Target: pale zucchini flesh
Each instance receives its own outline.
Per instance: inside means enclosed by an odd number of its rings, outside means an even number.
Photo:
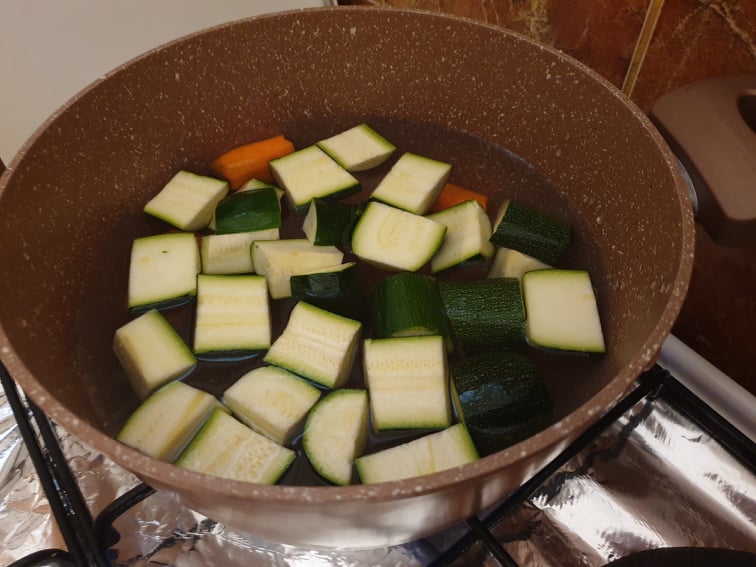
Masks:
[[[605,343],[595,294],[588,272],[580,270],[569,270],[551,269],[527,272],[523,277],[522,284],[526,315],[526,335],[530,344],[549,349],[590,353],[605,353]]]
[[[116,356],[124,369],[132,387],[139,398],[144,399],[152,392],[170,381],[184,376],[196,366],[197,361],[194,355],[184,341],[158,311],[154,309],[146,312],[117,329],[114,337],[113,348]]]
[[[412,441],[357,458],[355,464],[361,480],[365,484],[393,481],[421,476],[449,469],[476,461],[479,457],[473,442],[465,426],[460,422],[441,431],[429,434]]]
[[[176,465],[183,468],[210,475],[241,481],[263,484],[274,484],[287,470],[295,458],[295,452],[278,444],[248,427],[224,411],[215,409],[176,461]]]
[[[160,192],[147,202],[144,208],[144,212],[162,220],[184,231],[195,231],[207,227],[211,220],[216,206],[229,192],[229,186],[226,181],[199,175],[186,171],[178,171],[160,191]]]
[[[494,253],[494,247],[489,241],[491,234],[491,223],[485,210],[476,200],[469,200],[426,217],[446,225],[447,229],[444,240],[440,248],[431,259],[431,271],[435,273],[478,259],[484,259],[492,257]]]
[[[367,170],[384,163],[397,148],[368,125],[363,123],[338,134],[317,142],[317,146],[327,153],[340,165],[348,171],[353,172]]]
[[[286,326],[283,331],[273,343],[264,358],[265,362],[281,367],[329,388],[337,388],[342,386],[348,378],[352,368],[361,332],[361,323],[300,301],[293,308]]]
[[[152,457],[169,462],[174,460],[214,409],[223,405],[211,394],[176,380],[162,387],[153,393],[133,412],[117,435],[119,441]]]
[[[441,335],[379,339],[365,339],[363,347],[363,365],[365,378],[370,396],[370,405],[373,428],[377,431],[425,428],[441,428],[449,426],[452,418],[449,391],[449,376],[445,340]]]
[[[497,247],[487,278],[514,278],[521,280],[523,274],[529,271],[552,268],[554,267],[528,255],[515,250],[504,247]]]
[[[252,257],[252,242],[259,240],[279,240],[280,232],[278,228],[266,230],[224,234],[211,234],[203,236],[200,243],[201,269],[202,273],[220,275],[254,273],[254,267]]]
[[[263,366],[250,371],[240,378],[223,393],[223,401],[243,423],[281,445],[288,444],[310,409],[318,400],[321,393],[319,389],[286,370],[272,366]]]
[[[305,453],[313,467],[323,478],[337,485],[347,485],[351,483],[354,459],[362,454],[367,440],[368,420],[368,393],[364,390],[343,388],[330,393],[316,404],[308,416],[303,435],[303,445]]]
[[[353,232],[351,243],[353,251],[360,259],[384,269],[396,271],[417,271],[427,263],[442,244],[447,228],[442,224],[425,217],[408,212],[373,200],[368,203]]]
[[[271,345],[271,320],[267,284],[265,278],[259,275],[212,275],[202,274],[197,277],[197,298],[193,350],[199,356],[225,356],[231,358],[243,357],[266,350]]]
[[[412,153],[406,152],[397,161],[379,183],[373,192],[371,198],[418,215],[424,215],[436,201],[450,175],[452,168],[450,164]]]
[[[133,310],[141,310],[156,306],[169,306],[186,302],[196,294],[196,277],[201,268],[199,250],[195,236],[190,233],[169,233],[138,238],[133,241],[130,262],[128,288],[128,307]]]

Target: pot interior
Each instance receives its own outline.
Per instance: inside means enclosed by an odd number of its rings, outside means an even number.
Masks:
[[[560,266],[589,269],[596,288],[609,353],[599,357],[537,357],[555,401],[555,420],[569,416],[613,381],[620,392],[651,361],[679,311],[691,266],[692,224],[689,208],[667,149],[639,112],[600,78],[560,54],[503,30],[463,20],[414,12],[338,8],[265,16],[216,28],[173,43],[136,60],[84,91],[44,125],[14,160],[3,179],[0,201],[0,311],[2,356],[21,385],[44,408],[75,433],[81,420],[98,430],[84,439],[97,447],[101,437],[113,436],[138,402],[112,352],[113,331],[128,320],[125,304],[130,246],[133,238],[167,230],[167,226],[142,214],[142,206],[179,168],[210,175],[209,162],[231,147],[282,133],[301,147],[365,121],[400,148],[453,163],[452,182],[491,195],[491,215],[503,198],[513,198],[570,222],[574,239]],[[208,364],[188,380],[218,394],[254,362],[238,364],[225,371]],[[191,330],[191,311],[178,309],[169,315],[186,336]],[[366,194],[386,168],[362,175]]]

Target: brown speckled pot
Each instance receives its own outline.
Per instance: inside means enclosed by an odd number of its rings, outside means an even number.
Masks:
[[[162,47],[123,66],[81,93],[42,126],[9,165],[0,183],[0,356],[18,383],[54,420],[155,487],[178,493],[188,505],[237,529],[268,539],[306,546],[373,546],[406,541],[446,527],[503,497],[591,424],[629,389],[641,371],[652,364],[682,305],[693,261],[693,221],[684,184],[669,150],[641,112],[597,74],[555,51],[493,26],[421,12],[359,8],[335,8],[266,16],[215,28]],[[126,320],[124,301],[131,239],[155,229],[140,208],[180,167],[206,173],[209,161],[232,146],[283,132],[300,146],[365,120],[401,146],[454,162],[454,181],[492,193],[494,200],[508,194],[570,220],[576,228],[573,263],[591,269],[598,290],[609,352],[600,360],[576,361],[573,375],[550,377],[549,385],[556,400],[557,421],[549,428],[519,444],[467,466],[417,479],[371,486],[331,487],[258,486],[195,474],[146,457],[112,439],[118,424],[136,404],[111,351],[112,331]],[[517,165],[509,151],[533,166]]]

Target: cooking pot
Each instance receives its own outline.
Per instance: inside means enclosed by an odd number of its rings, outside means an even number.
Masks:
[[[316,9],[262,16],[213,28],[167,44],[118,68],[77,95],[39,128],[9,164],[0,184],[0,357],[20,386],[53,420],[157,489],[173,492],[192,508],[239,531],[275,541],[304,546],[366,547],[401,543],[443,529],[500,499],[566,446],[631,388],[639,374],[653,363],[682,305],[692,267],[694,225],[686,187],[673,155],[643,113],[596,73],[557,51],[492,25],[424,12],[353,7]],[[543,371],[555,402],[554,424],[524,441],[469,465],[413,479],[365,486],[260,486],[189,472],[148,457],[114,440],[114,434],[138,403],[111,350],[113,331],[127,320],[125,300],[131,239],[164,229],[142,213],[143,204],[180,168],[208,174],[210,161],[233,146],[283,133],[299,147],[365,121],[400,147],[453,163],[452,181],[490,194],[495,203],[507,195],[571,222],[575,234],[565,264],[589,269],[596,287],[608,350],[605,356],[561,358]],[[222,383],[205,385],[216,393]]]

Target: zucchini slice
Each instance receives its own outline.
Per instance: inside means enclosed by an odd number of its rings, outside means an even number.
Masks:
[[[445,337],[450,347],[451,332],[439,291],[437,281],[432,277],[412,272],[402,272],[386,279],[373,288],[370,299],[372,330],[374,338],[382,338],[427,335],[441,335]]]
[[[181,230],[189,232],[205,228],[210,223],[216,206],[229,192],[229,186],[226,181],[199,175],[186,171],[179,171],[168,182],[159,193],[147,202],[143,209],[145,213],[165,221]]]
[[[354,230],[351,243],[354,254],[363,260],[386,270],[403,271],[416,271],[426,264],[442,244],[447,228],[439,222],[378,202],[374,201],[368,203]]]
[[[117,435],[117,440],[152,457],[169,462],[174,460],[215,408],[222,408],[222,404],[213,395],[176,380],[157,390],[144,400],[128,419]]]
[[[276,187],[267,185],[263,187],[246,189],[233,192],[218,203],[214,211],[213,228],[216,234],[224,234],[255,231],[260,231],[280,228],[282,219],[279,196]]]
[[[206,274],[224,275],[254,273],[251,245],[255,240],[279,240],[279,228],[265,230],[225,234],[211,234],[203,236],[200,243],[201,271]]]
[[[491,234],[491,223],[483,207],[476,200],[468,200],[426,217],[443,224],[448,228],[442,245],[431,260],[431,271],[435,273],[463,264],[471,263],[492,257],[494,253],[494,247],[489,241]]]
[[[176,461],[177,466],[198,472],[225,478],[262,484],[274,484],[287,470],[295,458],[295,452],[257,433],[224,411],[215,409]]]
[[[532,257],[515,250],[504,247],[497,247],[490,269],[486,277],[493,278],[514,278],[521,280],[524,273],[530,271],[553,268],[552,266]]]
[[[281,367],[329,388],[340,388],[346,381],[351,371],[361,331],[361,323],[341,316],[300,301],[294,306],[286,326],[281,334],[273,343],[264,358],[265,362]]]
[[[463,353],[468,354],[503,348],[523,348],[525,344],[524,332],[525,316],[519,280],[512,278],[497,278],[469,281],[448,281],[438,283],[441,299],[453,333],[459,347]]]
[[[494,245],[511,248],[535,258],[547,264],[554,264],[568,246],[571,236],[570,226],[552,217],[524,206],[518,203],[507,200],[501,205],[494,223],[493,230],[490,240]]]
[[[351,483],[354,459],[363,453],[367,439],[368,419],[368,396],[366,390],[350,389],[339,389],[328,394],[314,406],[307,419],[303,435],[303,445],[305,453],[316,472],[325,479],[337,485],[347,485]]]
[[[551,420],[552,404],[549,392],[527,355],[517,352],[493,351],[464,358],[451,363],[450,370],[457,412],[467,428],[480,454],[487,455],[505,448],[531,436],[547,426]]]
[[[314,245],[324,245],[345,246],[349,244],[354,227],[364,207],[362,204],[350,204],[325,200],[320,198],[315,198],[310,203],[307,214],[303,222],[303,231],[309,242]]]
[[[589,353],[604,353],[606,348],[595,294],[588,271],[551,269],[527,272],[523,275],[522,286],[527,317],[526,326],[526,334],[529,343],[535,346],[556,350]]]
[[[277,159],[270,161],[269,165],[272,173],[279,186],[284,189],[293,208],[299,212],[304,212],[313,198],[326,197],[331,198],[340,197],[360,191],[360,182],[316,145],[312,145]]]
[[[290,442],[296,430],[312,407],[318,400],[321,393],[319,389],[288,371],[272,366],[263,366],[250,371],[240,378],[223,393],[223,401],[243,423],[281,445],[285,445]]]
[[[197,361],[194,355],[180,336],[158,311],[153,309],[144,313],[116,330],[113,345],[114,351],[138,397],[143,400],[153,391],[167,383],[188,374],[196,365]]]
[[[196,277],[200,270],[200,256],[196,237],[190,233],[169,233],[138,238],[133,241],[131,252],[128,288],[128,307],[134,313],[155,307],[167,308],[186,303],[196,295]]]
[[[257,275],[212,275],[200,274],[197,278],[197,299],[193,348],[196,355],[201,358],[239,359],[257,354],[268,349],[271,343],[271,321],[267,285],[265,277]]]
[[[292,295],[290,280],[290,276],[309,273],[316,270],[333,267],[342,263],[343,257],[343,252],[333,246],[314,246],[306,239],[285,239],[286,240],[255,241],[252,245],[252,255],[255,272],[266,277],[271,298],[276,299],[286,298]]]
[[[290,281],[292,297],[345,317],[363,322],[367,320],[367,311],[365,297],[358,267],[355,262],[347,262],[333,267],[317,270],[307,274],[296,275],[290,276]]]
[[[366,124],[362,123],[341,133],[317,142],[317,145],[346,170],[351,172],[362,171],[376,167],[386,161],[397,148]]]
[[[431,429],[449,427],[452,418],[449,391],[449,381],[445,342],[443,337],[437,335],[379,339],[365,339],[364,344],[363,362],[365,379],[368,387],[373,427],[376,431],[427,428]]]
[[[452,165],[412,153],[407,152],[402,155],[383,178],[373,192],[371,198],[421,216],[427,212],[437,199],[451,173]]]
[[[464,424],[458,423],[441,431],[429,434],[412,441],[357,458],[355,464],[361,481],[366,484],[391,481],[420,476],[437,472],[476,461],[479,457],[473,442]]]

